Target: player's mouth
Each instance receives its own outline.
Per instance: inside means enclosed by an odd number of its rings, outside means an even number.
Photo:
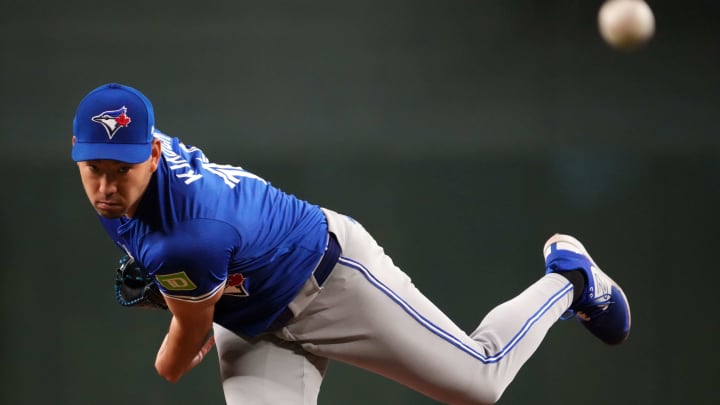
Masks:
[[[101,215],[106,216],[113,217],[121,215],[124,213],[124,208],[122,204],[116,202],[108,201],[98,201],[94,204],[96,209]]]
[[[120,206],[120,204],[115,202],[109,201],[97,201],[95,205],[96,205],[96,208],[101,209],[107,210],[110,209],[118,209]]]

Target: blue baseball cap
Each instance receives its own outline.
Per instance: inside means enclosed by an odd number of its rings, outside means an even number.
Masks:
[[[73,131],[76,141],[72,149],[72,157],[74,161],[100,160],[109,159],[133,164],[144,162],[150,157],[152,146],[154,127],[154,111],[151,102],[139,91],[131,87],[115,83],[109,83],[94,89],[83,98],[78,107],[73,122]]]

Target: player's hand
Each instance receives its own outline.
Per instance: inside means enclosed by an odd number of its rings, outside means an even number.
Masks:
[[[195,356],[191,361],[187,368],[182,374],[186,373],[195,367],[200,364],[207,354],[213,347],[215,344],[214,336],[211,335],[205,342]],[[166,343],[169,336],[166,334],[160,347],[158,355],[164,352],[166,348]]]
[[[114,290],[116,300],[121,305],[125,307],[144,308],[155,308],[167,310],[168,307],[159,289],[146,269],[142,268],[131,256],[125,255],[119,260],[119,266],[116,271]]]

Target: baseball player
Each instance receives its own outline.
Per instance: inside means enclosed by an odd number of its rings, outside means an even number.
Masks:
[[[278,189],[264,179],[241,168],[209,162],[201,150],[156,130],[153,104],[137,89],[113,83],[95,88],[80,101],[74,118],[72,158],[77,164],[85,191],[108,235],[136,265],[144,270],[172,314],[168,332],[158,351],[154,367],[161,376],[174,383],[197,364],[216,344],[225,398],[228,404],[315,404],[330,359],[375,372],[446,404],[494,404],[558,319],[574,315],[595,337],[612,346],[626,340],[631,322],[628,301],[620,286],[602,272],[579,241],[568,235],[554,234],[544,245],[545,274],[512,299],[490,310],[472,333],[465,333],[414,286],[409,276],[400,270],[359,222],[350,217],[310,203]]]

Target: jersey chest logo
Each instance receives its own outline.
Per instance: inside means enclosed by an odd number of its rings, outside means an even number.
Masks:
[[[245,286],[245,277],[239,273],[234,274],[229,274],[223,294],[238,297],[248,297],[249,294]]]

